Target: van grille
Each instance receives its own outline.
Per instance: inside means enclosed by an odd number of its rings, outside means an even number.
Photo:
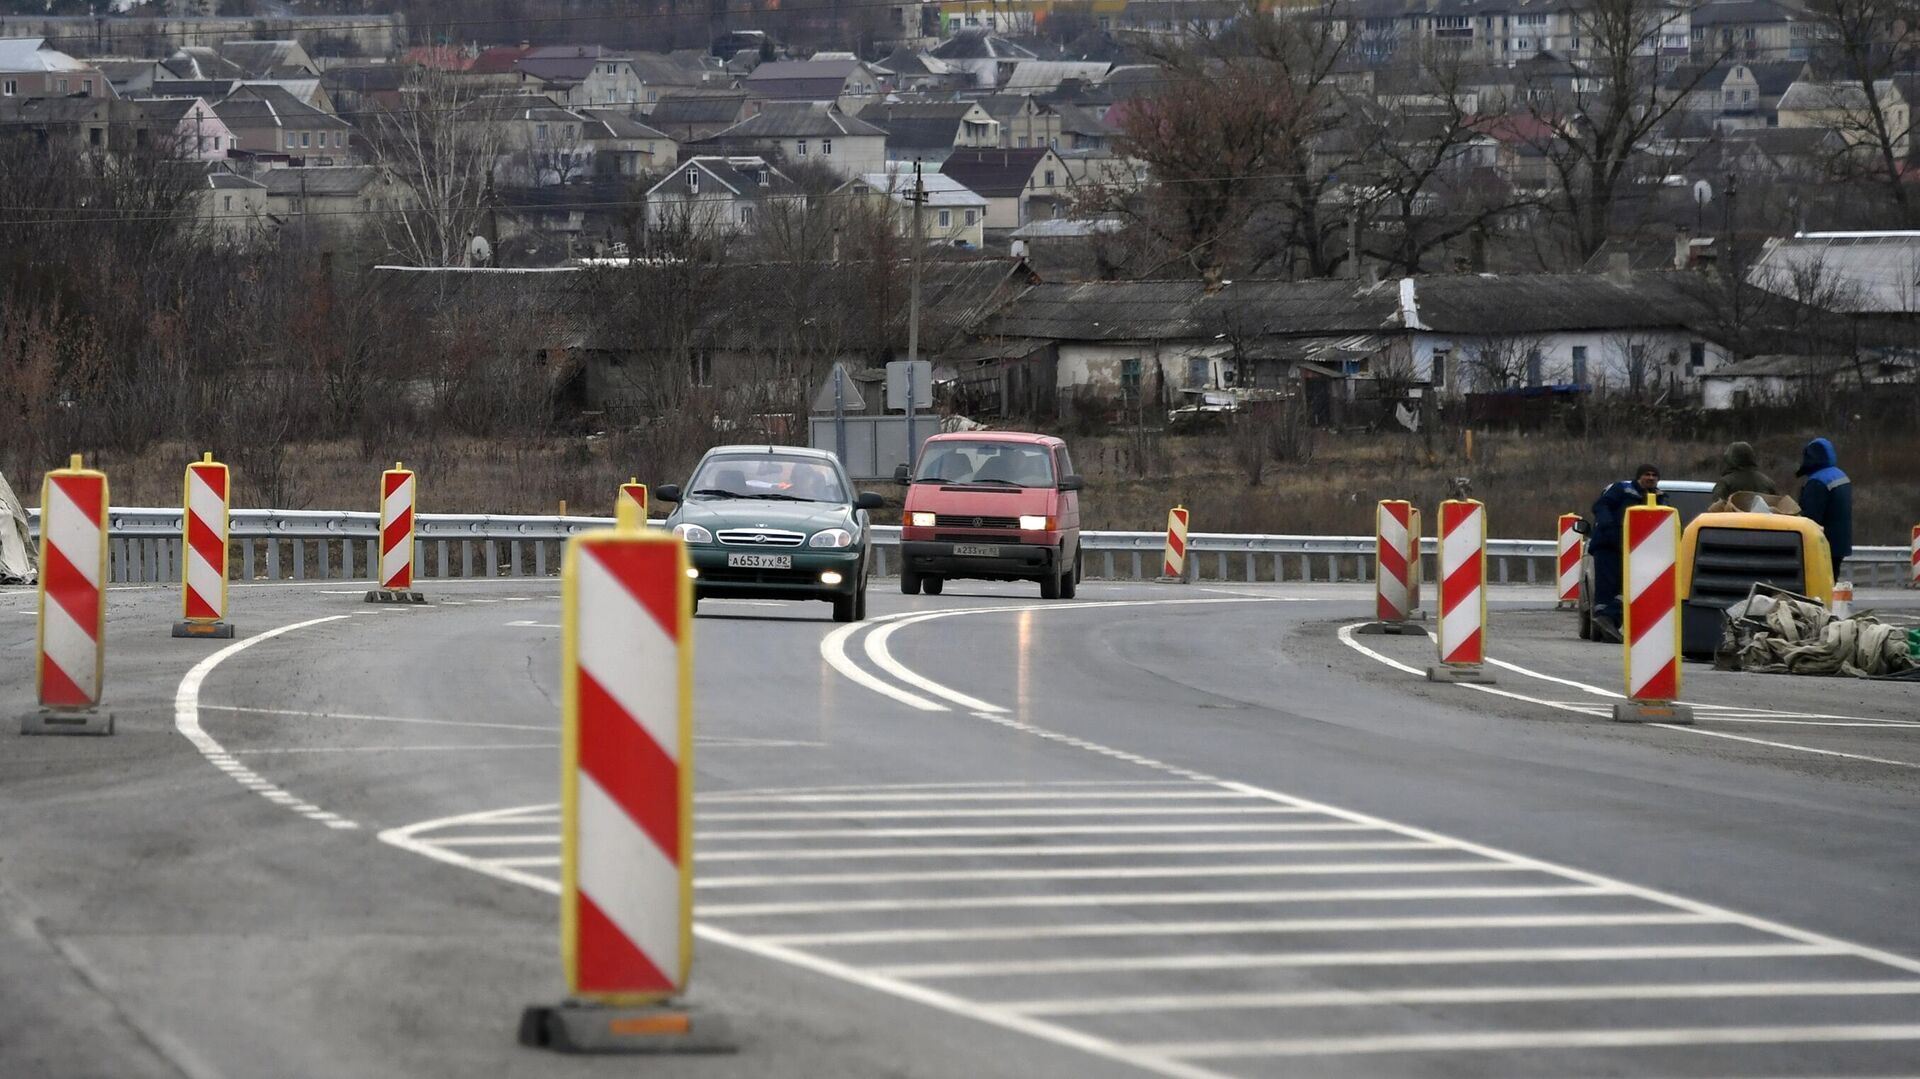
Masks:
[[[978,516],[958,514],[937,514],[935,524],[939,527],[1019,529],[1018,518],[1009,516]]]

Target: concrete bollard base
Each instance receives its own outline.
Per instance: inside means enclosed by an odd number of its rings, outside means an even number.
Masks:
[[[109,712],[77,711],[47,709],[21,716],[20,735],[69,735],[103,736],[114,734],[114,714]]]
[[[640,1007],[619,1007],[569,1000],[557,1006],[528,1006],[522,1014],[518,1038],[520,1045],[566,1053],[623,1054],[711,1054],[736,1052],[738,1048],[729,1023],[720,1015],[705,1009],[670,1003]]]
[[[416,604],[425,605],[427,601],[422,593],[413,591],[382,589],[373,589],[366,593],[365,602],[370,603],[401,604]]]
[[[1428,667],[1427,678],[1429,682],[1464,684],[1493,684],[1495,680],[1491,673],[1480,666],[1452,665],[1439,665]]]
[[[1629,701],[1616,702],[1613,706],[1612,717],[1613,722],[1632,723],[1660,723],[1680,725],[1693,725],[1694,719],[1691,706],[1677,702]]]
[[[1424,628],[1405,621],[1396,622],[1384,621],[1377,621],[1364,624],[1356,628],[1354,633],[1364,635],[1390,635],[1425,634]]]
[[[235,635],[235,627],[229,622],[200,622],[182,621],[173,624],[171,634],[175,638],[232,639]]]

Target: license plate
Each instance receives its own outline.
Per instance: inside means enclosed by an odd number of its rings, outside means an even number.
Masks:
[[[953,555],[963,557],[974,557],[997,558],[1000,554],[1000,547],[991,545],[961,544],[955,544],[953,548]]]
[[[728,566],[736,568],[775,569],[791,569],[792,559],[790,555],[731,553],[728,557]]]

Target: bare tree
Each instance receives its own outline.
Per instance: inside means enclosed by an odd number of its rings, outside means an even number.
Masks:
[[[1920,61],[1920,6],[1909,0],[1812,0],[1809,7],[1819,32],[1818,62],[1823,76],[1834,81],[1815,89],[1830,98],[1846,148],[1833,164],[1841,173],[1871,180],[1886,194],[1903,222],[1912,222],[1915,210],[1905,171],[1914,133],[1913,112],[1914,65]]]
[[[481,234],[491,195],[493,170],[506,145],[504,128],[472,85],[455,74],[419,68],[402,88],[403,107],[373,112],[360,121],[375,158],[413,189],[414,208],[386,215],[380,220],[386,241],[396,256],[412,265],[451,266],[466,264],[472,239]]]

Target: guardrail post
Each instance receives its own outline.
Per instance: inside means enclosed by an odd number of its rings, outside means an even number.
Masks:
[[[84,467],[81,455],[73,454],[68,468],[51,470],[44,476],[40,502],[44,517],[40,534],[35,679],[39,709],[20,718],[20,734],[113,734],[113,714],[99,709],[104,679],[109,496],[107,475]]]
[[[228,605],[230,472],[226,465],[214,461],[212,453],[204,453],[201,461],[188,464],[183,480],[182,620],[172,626],[171,635],[176,638],[199,637],[229,639],[234,636],[234,626],[225,620]]]
[[[1487,518],[1484,505],[1475,499],[1442,501],[1438,518],[1440,577],[1440,610],[1437,640],[1439,664],[1428,668],[1429,681],[1491,683],[1493,678],[1485,669]]]
[[[621,506],[616,528],[580,535],[569,545],[562,571],[562,950],[569,1000],[557,1006],[531,1006],[521,1016],[520,1043],[569,1051],[723,1052],[731,1048],[726,1022],[716,1015],[672,1003],[687,990],[693,953],[693,863],[692,596],[685,545],[675,536],[642,528],[636,506]]]
[[[1614,704],[1613,719],[1618,722],[1654,722],[1688,725],[1694,721],[1690,707],[1677,702],[1681,684],[1681,633],[1677,573],[1680,532],[1678,512],[1674,507],[1658,505],[1650,494],[1645,505],[1628,507],[1624,520],[1622,650],[1628,700]]]

